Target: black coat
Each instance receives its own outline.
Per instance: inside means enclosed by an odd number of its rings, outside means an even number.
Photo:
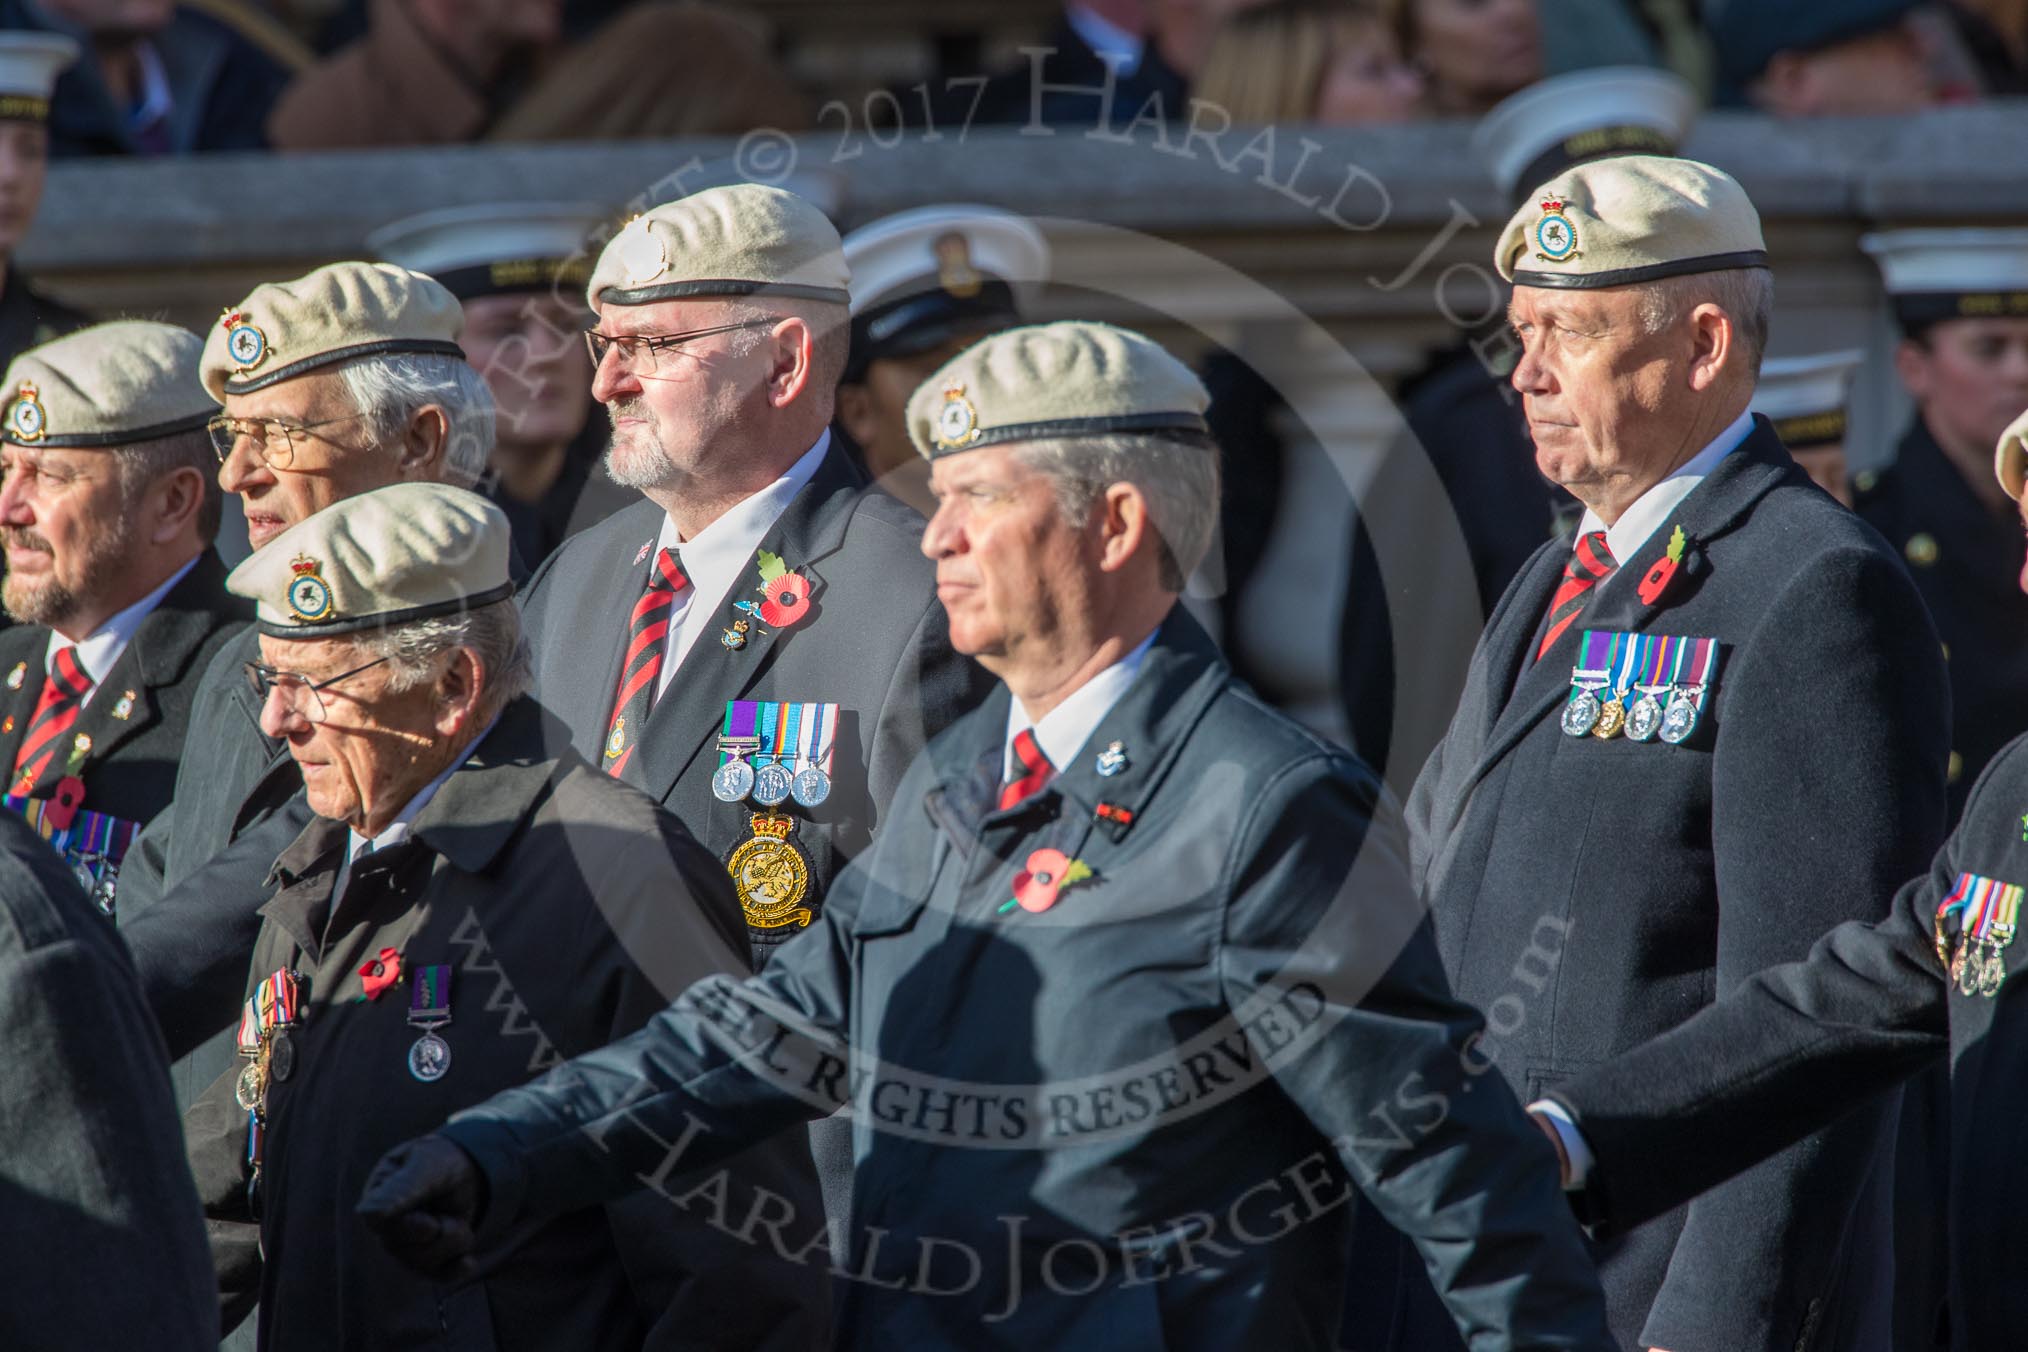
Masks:
[[[6,1068],[0,1079],[0,1260],[12,1295],[0,1304],[0,1345],[16,1352],[94,1347],[206,1352],[217,1343],[218,1318],[211,1288],[202,1216],[182,1152],[161,1046],[121,942],[52,851],[18,818],[0,813],[0,1032],[4,1032]]]
[[[50,299],[33,288],[16,267],[6,266],[4,285],[0,285],[0,374],[22,352],[82,327],[92,321],[85,314]]]
[[[1947,654],[1953,720],[1950,801],[1954,821],[1968,790],[1998,750],[2028,728],[2028,712],[2020,693],[2028,688],[2028,595],[2021,590],[2022,524],[2017,508],[1989,503],[1952,464],[1919,415],[1901,440],[1894,465],[1858,480],[1854,508],[1901,553],[1928,608]]]
[[[1408,809],[1416,877],[1427,889],[1447,969],[1461,997],[1489,1012],[1489,1050],[1524,1101],[1684,1020],[1759,970],[1800,956],[1814,937],[1844,919],[1874,917],[1896,881],[1921,864],[1944,831],[1948,704],[1938,642],[1904,568],[1875,533],[1812,485],[1762,418],[1752,432],[1592,597],[1591,606],[1542,661],[1525,667],[1571,546],[1547,544],[1518,576],[1487,625],[1453,727],[1420,778]],[[1626,1346],[1792,1348],[1803,1330],[1885,1294],[1862,1279],[1889,1240],[1881,1113],[1843,1124],[1599,1251],[1616,1334]],[[1717,638],[1722,660],[1698,730],[1683,744],[1565,736],[1559,723],[1585,628]],[[1638,588],[1680,524],[1689,544],[1673,587],[1648,606]]]
[[[2014,1258],[2028,1243],[2028,1162],[2022,1153],[2022,1122],[2028,1107],[2028,942],[2015,941],[1996,951],[2005,977],[1992,994],[1963,992],[1938,954],[1938,909],[1966,873],[2016,887],[2028,881],[2028,738],[2001,751],[1972,790],[1962,820],[1929,867],[1902,887],[1884,921],[1840,925],[1798,962],[1764,971],[1670,1034],[1560,1086],[1552,1096],[1571,1110],[1596,1158],[1584,1199],[1587,1212],[1602,1225],[1618,1229],[1667,1208],[1842,1115],[1874,1103],[1898,1080],[1947,1056],[1951,1100],[1948,1195],[1926,1199],[1948,1217],[1952,1347],[1962,1352],[2018,1347],[2028,1326],[2028,1290]],[[1946,951],[1956,956],[1962,935],[1945,923]]]
[[[1481,1021],[1446,990],[1422,908],[1407,885],[1398,825],[1368,770],[1262,705],[1233,679],[1200,628],[1179,609],[1170,614],[1131,686],[1057,778],[1023,805],[995,810],[1009,697],[1004,688],[935,741],[902,782],[882,834],[840,877],[822,918],[750,981],[696,986],[638,1035],[458,1117],[445,1132],[477,1159],[489,1184],[481,1237],[638,1184],[678,1136],[695,1164],[821,1113],[849,1091],[854,1108],[854,1204],[839,1270],[866,1274],[841,1294],[840,1341],[848,1348],[1324,1349],[1334,1346],[1350,1198],[1360,1191],[1423,1245],[1458,1318],[1487,1349],[1606,1348],[1601,1298],[1542,1141],[1497,1079],[1476,1080],[1468,1053]],[[1004,909],[1025,861],[1041,847],[1087,863],[1094,876],[1041,913]],[[837,1039],[865,1059],[849,1090]],[[776,1042],[778,1019],[812,1035]],[[611,1121],[600,1148],[580,1125]]]
[[[353,1213],[367,1174],[384,1151],[460,1109],[638,1027],[705,972],[745,972],[744,931],[724,873],[674,819],[570,753],[537,704],[517,699],[415,819],[413,837],[359,860],[334,908],[332,892],[348,834],[343,824],[316,817],[273,863],[273,885],[244,991],[283,966],[306,976],[305,1021],[293,1032],[294,1068],[270,1088],[257,1220],[250,1210],[246,1112],[235,1103],[235,1066],[188,1113],[191,1159],[212,1226],[220,1292],[234,1316],[258,1292],[262,1348],[441,1347],[529,1350],[708,1345],[799,1352],[822,1343],[828,1318],[827,1277],[645,1195],[611,1207],[581,1209],[520,1233],[477,1282],[449,1291],[402,1269]],[[742,1217],[758,1186],[807,1215],[820,1208],[806,1147],[794,1140],[744,1153],[726,1183]],[[407,1054],[421,1033],[407,1022],[412,975],[430,964],[450,964],[449,1070],[431,1083],[410,1074]],[[368,1001],[359,968],[387,946],[399,950],[404,977]]]
[[[95,674],[95,694],[75,720],[67,745],[88,736],[90,749],[78,774],[85,786],[83,808],[145,825],[170,803],[188,733],[202,724],[193,720],[193,702],[199,678],[209,661],[251,618],[251,604],[225,591],[226,569],[209,549],[142,621],[133,638],[109,671]],[[0,763],[12,767],[47,677],[46,656],[50,630],[41,626],[16,626],[0,634]],[[62,748],[33,794],[44,798],[54,790],[67,749]]]
[[[1061,19],[1034,48],[1047,50],[1038,67],[1025,51],[1016,63],[979,81],[978,71],[951,73],[928,93],[929,119],[922,129],[956,134],[969,126],[1032,124],[1065,128],[1061,135],[1073,135],[1079,128],[1124,127],[1136,121],[1144,111],[1157,121],[1188,118],[1187,91],[1183,78],[1170,68],[1150,42],[1132,74],[1113,78],[1110,104],[1102,92],[1109,78],[1105,63],[1066,20]],[[915,126],[922,115],[925,97],[911,89],[895,91],[904,119]]]

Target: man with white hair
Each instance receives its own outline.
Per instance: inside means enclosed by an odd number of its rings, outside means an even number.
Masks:
[[[485,469],[493,442],[494,414],[490,393],[457,344],[463,316],[457,300],[431,278],[390,265],[352,262],[329,265],[290,282],[263,285],[224,312],[207,337],[201,359],[201,383],[222,410],[209,422],[220,487],[239,496],[255,552],[284,531],[339,500],[397,482],[431,482],[470,487]],[[191,716],[202,735],[192,739],[177,774],[173,804],[135,844],[115,901],[123,926],[301,788],[301,777],[280,742],[260,730],[259,705],[242,674],[245,663],[258,659],[257,636],[250,630],[220,651],[203,676]],[[258,872],[241,888],[216,887],[213,912],[149,931],[165,939],[209,933],[222,945],[250,948],[257,930]],[[176,1068],[178,1092],[183,1101],[209,1081],[228,1053],[217,1043],[195,1064]],[[211,1004],[209,1027],[163,1029],[174,1050],[186,1050],[229,1025],[233,1010]],[[152,944],[134,945],[145,983],[160,951]]]
[[[844,1274],[839,1346],[1235,1349],[1334,1347],[1349,1200],[1356,1188],[1421,1241],[1458,1325],[1478,1347],[1608,1348],[1597,1283],[1554,1179],[1554,1156],[1497,1078],[1477,1079],[1469,1053],[1481,1021],[1448,994],[1382,790],[1364,766],[1266,708],[1237,682],[1178,598],[1210,542],[1219,494],[1201,384],[1181,363],[1138,333],[1067,322],[990,336],[936,374],[911,401],[910,435],[931,464],[939,507],[923,538],[956,646],[1001,680],[986,704],[938,736],[901,782],[889,825],[838,879],[822,915],[749,983],[702,982],[637,1035],[471,1111],[384,1160],[359,1205],[397,1254],[433,1275],[467,1272],[517,1227],[713,1159],[849,1099],[855,1108],[853,1214],[824,1253]]]
[[[1910,578],[1881,539],[1815,487],[1764,419],[1750,415],[1774,290],[1757,211],[1733,178],[1695,161],[1632,154],[1568,168],[1542,183],[1506,225],[1494,261],[1515,287],[1509,313],[1521,351],[1514,374],[1540,470],[1587,507],[1575,538],[1547,542],[1509,585],[1474,653],[1458,712],[1408,802],[1414,876],[1428,897],[1447,970],[1461,997],[1488,1012],[1488,1036],[1477,1050],[1525,1099],[1678,1023],[1761,969],[1801,955],[1814,937],[1842,919],[1873,918],[1896,881],[1920,867],[1942,835],[1949,708],[1941,650]],[[1879,1347],[1885,1335],[1888,1222],[1881,1109],[1837,1127],[1597,1251],[1618,1342],[1673,1352]],[[1423,1352],[1442,1348],[1434,1309],[1394,1345]]]
[[[241,675],[258,692],[261,724],[299,766],[311,819],[270,865],[234,1060],[188,1115],[192,1160],[209,1217],[228,1328],[257,1294],[263,1346],[389,1346],[423,1341],[501,1349],[629,1349],[690,1343],[803,1352],[824,1336],[828,1276],[645,1193],[611,1206],[578,1208],[520,1232],[481,1280],[452,1292],[414,1278],[390,1259],[352,1210],[365,1173],[384,1150],[463,1107],[638,1027],[676,990],[709,973],[747,971],[744,931],[724,870],[671,815],[584,762],[526,692],[531,668],[508,570],[510,528],[500,510],[472,491],[407,482],[352,496],[291,527],[232,573],[232,591],[257,603],[259,656]],[[808,1160],[798,1144],[754,1152],[713,1180],[733,1205],[819,1206]]]

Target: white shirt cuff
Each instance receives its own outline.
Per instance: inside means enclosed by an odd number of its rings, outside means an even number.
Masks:
[[[1563,1107],[1553,1101],[1540,1100],[1529,1105],[1527,1110],[1546,1119],[1554,1130],[1562,1143],[1569,1164],[1570,1178],[1565,1187],[1567,1191],[1576,1191],[1584,1187],[1595,1162],[1595,1157],[1574,1121]]]

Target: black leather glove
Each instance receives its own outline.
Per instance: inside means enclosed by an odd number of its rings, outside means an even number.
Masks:
[[[397,1260],[421,1274],[437,1281],[462,1281],[478,1274],[473,1256],[476,1230],[486,1201],[484,1175],[466,1151],[446,1138],[430,1135],[404,1143],[385,1154],[368,1178],[356,1211]]]

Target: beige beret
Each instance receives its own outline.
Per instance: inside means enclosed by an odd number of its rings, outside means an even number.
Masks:
[[[1739,184],[1719,169],[1686,159],[1634,154],[1592,161],[1559,174],[1532,194],[1504,228],[1494,260],[1501,276],[1521,286],[1566,289],[1590,289],[1631,285],[1680,275],[1769,265],[1757,212]]]
[[[436,483],[400,483],[341,500],[282,532],[233,570],[226,581],[230,592],[256,601],[258,629],[270,637],[315,640],[459,612],[510,599],[514,590],[508,571],[510,527],[502,510],[477,493]]]
[[[331,364],[368,356],[409,353],[463,356],[456,340],[463,327],[462,306],[449,291],[429,276],[385,263],[343,262],[325,266],[293,281],[261,285],[236,306],[228,307],[205,340],[202,366],[204,386],[221,405],[226,395],[252,392]]]
[[[1206,389],[1190,369],[1153,341],[1136,332],[1096,322],[1066,321],[1011,329],[981,340],[942,367],[915,391],[908,406],[908,431],[919,452],[927,458],[1004,443],[1116,433],[1163,433],[1208,438]]]
[[[589,304],[639,305],[674,299],[763,295],[847,304],[849,275],[838,233],[824,213],[808,201],[782,189],[752,184],[738,184],[699,192],[641,214],[615,234],[600,255],[587,290]]]
[[[196,379],[202,340],[188,330],[160,322],[128,320],[94,325],[24,352],[11,363],[0,383],[8,403],[0,422],[0,438],[21,446],[69,448],[122,446],[201,428],[217,410]]]
[[[2022,496],[2024,481],[2024,462],[2028,462],[2028,412],[2025,412],[2008,427],[1999,440],[1996,452],[1995,469],[1998,480],[2010,497],[2018,501]]]

